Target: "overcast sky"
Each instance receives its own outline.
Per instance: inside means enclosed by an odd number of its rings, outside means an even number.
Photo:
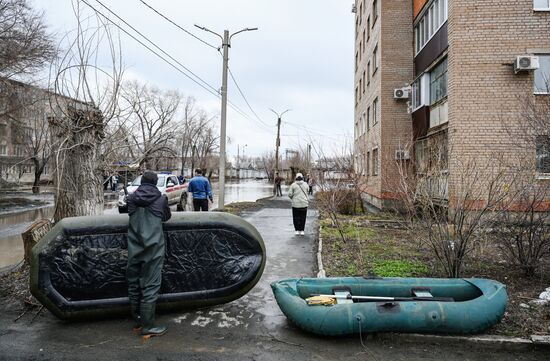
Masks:
[[[310,141],[331,149],[344,141],[346,134],[350,139],[353,131],[353,99],[354,19],[350,9],[353,1],[331,0],[143,0],[182,27],[216,47],[222,44],[218,37],[195,28],[193,24],[199,24],[221,34],[225,28],[234,32],[246,27],[259,27],[258,31],[241,33],[233,38],[229,66],[243,92],[260,119],[270,127],[262,126],[243,100],[233,82],[229,78],[229,100],[249,115],[249,120],[229,107],[227,130],[231,143],[227,147],[228,156],[236,156],[238,145],[248,144],[245,151],[246,155],[259,155],[274,148],[276,133],[276,117],[268,108],[282,111],[289,108],[293,110],[283,117],[281,149],[303,147]],[[157,15],[138,0],[99,0],[213,87],[219,89],[221,85],[222,58],[218,51],[200,42]],[[122,32],[123,55],[127,75],[164,89],[176,89],[197,99],[198,104],[213,114],[220,113],[220,100],[179,73]],[[36,8],[43,10],[51,30],[60,36],[77,27],[70,0],[33,0]],[[86,0],[100,11],[109,14],[96,0]],[[111,14],[111,18],[119,24],[125,26]]]

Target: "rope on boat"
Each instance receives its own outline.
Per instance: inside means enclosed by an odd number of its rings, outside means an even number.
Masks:
[[[376,357],[372,351],[368,349],[364,342],[362,335],[362,320],[360,315],[357,315],[356,318],[358,322],[359,326],[359,334],[360,342],[364,350],[376,361],[378,361],[377,357]]]

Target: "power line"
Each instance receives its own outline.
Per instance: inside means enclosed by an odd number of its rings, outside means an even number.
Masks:
[[[240,94],[244,100],[248,107],[261,124],[265,126],[266,127],[271,127],[263,121],[258,115],[252,107],[246,97],[236,80],[230,68],[228,67],[229,72],[230,76],[232,79]]]
[[[180,73],[185,76],[205,90],[218,98],[222,97],[217,90],[193,73],[153,42],[115,14],[114,15],[143,37],[162,52],[172,59],[178,64],[198,78],[206,84],[206,86],[202,84],[185,72],[147,45],[112,20],[107,16],[87,2],[86,0],[81,0],[95,12],[100,15],[120,30],[144,47]],[[242,116],[250,120],[250,116],[234,104],[230,103],[233,109]],[[106,6],[102,4],[97,0],[103,7]],[[113,11],[106,8],[111,12]]]
[[[151,40],[130,24],[113,11],[103,4],[100,0],[95,0],[99,4],[121,21],[127,26],[146,40],[165,55],[175,62],[184,69],[198,79],[204,84],[210,88],[215,92],[218,90],[212,86],[200,77],[169,54],[157,45]],[[91,7],[87,2],[83,0],[87,5]]]
[[[173,21],[163,14],[144,1],[140,0],[140,2],[156,13],[167,21],[194,38],[204,44],[214,49],[219,50],[219,48],[209,43],[192,33]]]

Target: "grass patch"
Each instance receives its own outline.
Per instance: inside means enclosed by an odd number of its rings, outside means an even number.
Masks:
[[[377,238],[377,233],[374,229],[365,227],[360,227],[355,224],[351,223],[344,223],[341,230],[346,240],[371,240]],[[328,238],[341,239],[341,235],[337,228],[330,226],[330,221],[328,226],[325,224],[322,228],[321,233],[322,238]]]
[[[420,277],[428,275],[429,270],[427,266],[421,262],[417,261],[397,260],[378,260],[374,262],[372,269],[375,274],[382,277]]]

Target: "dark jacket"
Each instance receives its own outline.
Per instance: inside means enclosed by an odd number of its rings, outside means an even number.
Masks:
[[[159,218],[164,222],[171,218],[171,212],[168,203],[167,197],[162,195],[161,193],[155,185],[145,183],[140,185],[135,192],[129,195],[127,199],[128,208],[128,212],[130,216],[135,213],[138,207],[142,207],[146,208],[155,216]]]

